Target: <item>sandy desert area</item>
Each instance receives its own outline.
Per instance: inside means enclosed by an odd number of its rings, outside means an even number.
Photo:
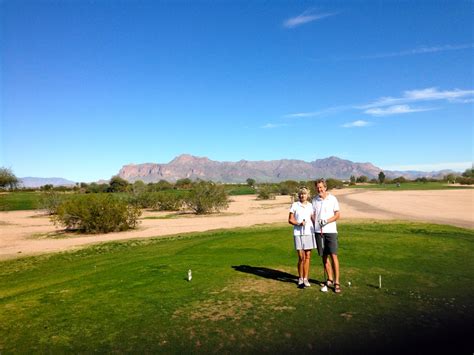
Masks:
[[[79,248],[91,244],[117,240],[136,239],[175,235],[184,233],[279,223],[286,224],[291,201],[289,196],[277,196],[275,200],[258,200],[252,194],[243,196],[232,196],[229,207],[226,211],[210,215],[200,216],[180,213],[144,211],[139,227],[133,231],[94,235],[67,234],[51,222],[49,217],[38,211],[22,211],[0,212],[0,260],[10,259],[30,255],[63,251]],[[474,229],[474,189],[450,190],[384,191],[343,189],[331,191],[339,199],[341,210],[341,223],[362,219],[375,220],[397,220],[420,221],[451,225]],[[288,224],[289,234],[292,228]],[[168,218],[171,213],[174,217]]]

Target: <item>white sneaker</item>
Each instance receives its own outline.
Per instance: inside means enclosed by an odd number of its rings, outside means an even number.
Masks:
[[[303,278],[299,278],[298,281],[298,288],[303,288],[304,286],[304,282]]]
[[[304,286],[306,287],[310,287],[311,285],[308,280],[309,279],[304,278],[306,279],[303,279]]]
[[[320,290],[322,292],[328,292],[328,288],[325,284]]]

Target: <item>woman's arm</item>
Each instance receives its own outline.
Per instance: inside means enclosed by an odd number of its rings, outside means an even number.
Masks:
[[[295,215],[291,212],[290,211],[288,220],[289,224],[291,224],[295,226],[301,225],[302,224],[298,223],[294,216]]]

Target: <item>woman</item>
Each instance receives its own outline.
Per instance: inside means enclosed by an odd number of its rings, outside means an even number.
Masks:
[[[298,287],[303,288],[311,286],[308,280],[310,264],[311,250],[316,248],[316,242],[314,236],[314,229],[311,217],[314,212],[312,204],[308,202],[309,192],[307,188],[304,187],[300,188],[298,193],[299,201],[292,204],[290,208],[288,222],[294,226],[293,232],[295,248],[298,254],[298,265],[297,263],[299,277],[298,282]]]

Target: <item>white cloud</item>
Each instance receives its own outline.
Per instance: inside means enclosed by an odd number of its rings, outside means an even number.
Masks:
[[[292,28],[311,22],[325,18],[331,16],[336,15],[336,13],[316,13],[315,14],[313,10],[306,10],[301,14],[295,17],[290,18],[284,21],[283,26],[287,28]]]
[[[397,170],[404,171],[411,170],[424,171],[428,172],[449,169],[462,172],[467,169],[472,168],[473,162],[446,162],[444,163],[418,164],[408,165],[402,165],[384,166],[383,169],[388,170]]]
[[[335,113],[349,109],[353,109],[353,107],[351,106],[334,106],[336,107],[331,107],[318,111],[308,112],[304,112],[288,114],[287,114],[282,117],[291,118],[298,118],[313,117],[327,115]]]
[[[287,126],[287,124],[276,124],[268,123],[262,126],[261,127],[261,128],[266,129],[270,129],[282,127]]]
[[[371,123],[366,121],[360,120],[356,120],[356,121],[343,124],[342,127],[346,128],[359,127],[365,127],[371,125]]]
[[[474,48],[474,43],[467,43],[469,44],[449,45],[435,46],[429,47],[425,46],[413,49],[401,51],[397,52],[383,53],[367,56],[361,58],[368,59],[372,59],[392,57],[413,55],[449,51],[467,49]]]
[[[452,102],[461,102],[461,100],[470,99],[474,94],[474,90],[463,90],[457,89],[451,90],[439,91],[435,86],[430,88],[415,90],[410,90],[404,91],[403,96],[398,98],[390,97],[383,97],[370,104],[358,107],[361,109],[367,109],[375,107],[379,107],[395,105],[399,105],[412,102],[423,101],[446,100]]]
[[[381,108],[380,107],[372,108],[365,110],[364,113],[374,116],[383,116],[399,114],[403,114],[416,112],[420,112],[434,110],[434,108],[413,108],[408,105],[395,105],[393,106],[392,106]]]

